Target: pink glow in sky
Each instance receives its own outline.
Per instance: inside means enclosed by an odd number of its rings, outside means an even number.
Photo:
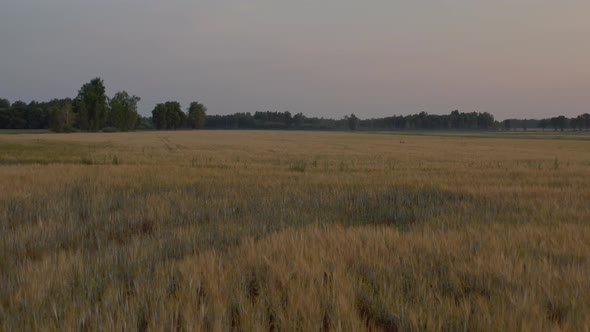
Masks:
[[[81,84],[97,76],[103,77],[110,94],[123,89],[142,97],[141,112],[147,115],[156,103],[168,100],[178,100],[186,107],[191,100],[203,101],[212,113],[253,112],[259,110],[288,110],[317,116],[338,117],[354,112],[362,118],[415,112],[446,113],[453,110],[490,112],[500,119],[511,117],[537,118],[559,114],[571,116],[590,111],[590,1],[505,0],[371,1],[326,0],[320,1],[235,1],[168,1],[4,0],[0,6],[0,97],[12,100],[46,100],[56,97],[74,97]]]

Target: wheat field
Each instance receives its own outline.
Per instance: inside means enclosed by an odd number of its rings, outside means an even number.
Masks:
[[[490,330],[495,331],[589,331],[590,323],[590,144],[587,135],[531,134],[417,134],[260,131],[180,131],[158,132],[0,135],[0,331],[66,330],[145,331],[161,330],[306,331],[426,331]]]

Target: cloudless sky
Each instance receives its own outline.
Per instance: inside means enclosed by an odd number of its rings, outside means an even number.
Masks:
[[[178,100],[185,108],[193,99],[203,102],[212,114],[269,110],[301,112],[307,115],[339,118],[353,112],[362,118],[421,112],[446,113],[452,110],[490,112],[500,119],[511,117],[537,118],[560,114],[571,116],[590,111],[590,0],[374,0],[370,1],[318,0],[281,1],[277,0],[100,0],[0,0],[0,98],[44,101],[56,97],[75,97],[80,86],[95,77],[103,78],[110,96],[122,89],[142,98],[139,109],[146,116],[159,101]]]

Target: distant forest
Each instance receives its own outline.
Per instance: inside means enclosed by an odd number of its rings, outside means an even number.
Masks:
[[[586,113],[573,118],[568,118],[562,115],[544,119],[510,119],[499,122],[490,113],[453,111],[445,115],[437,115],[424,112],[404,116],[400,115],[380,118],[362,119],[353,114],[340,119],[308,117],[301,113],[293,114],[288,111],[258,111],[253,114],[249,112],[226,115],[208,115],[206,106],[198,102],[192,102],[184,113],[179,102],[169,101],[155,105],[151,117],[143,117],[138,114],[137,107],[140,98],[123,91],[117,92],[112,98],[106,97],[104,82],[99,78],[95,78],[81,87],[76,98],[54,99],[48,102],[29,102],[16,101],[12,103],[6,99],[0,99],[0,129],[47,129],[57,132],[90,131],[168,130],[185,129],[258,129],[333,130],[389,131],[394,130],[475,130],[485,131],[542,129],[559,130],[590,130],[590,114]]]

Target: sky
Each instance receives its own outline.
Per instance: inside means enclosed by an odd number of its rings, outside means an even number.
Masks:
[[[51,0],[0,0],[0,99],[45,101],[54,98],[75,97],[79,88],[96,76],[105,80],[108,95],[123,90],[141,97],[140,112],[147,116],[157,103],[176,99],[186,108],[192,100],[204,103],[212,114],[274,110],[336,118],[353,113],[362,118],[426,112],[440,114],[454,110],[490,112],[497,118],[539,118],[561,114],[572,116],[590,111],[590,0],[379,0],[363,1],[341,0],[202,0]]]

